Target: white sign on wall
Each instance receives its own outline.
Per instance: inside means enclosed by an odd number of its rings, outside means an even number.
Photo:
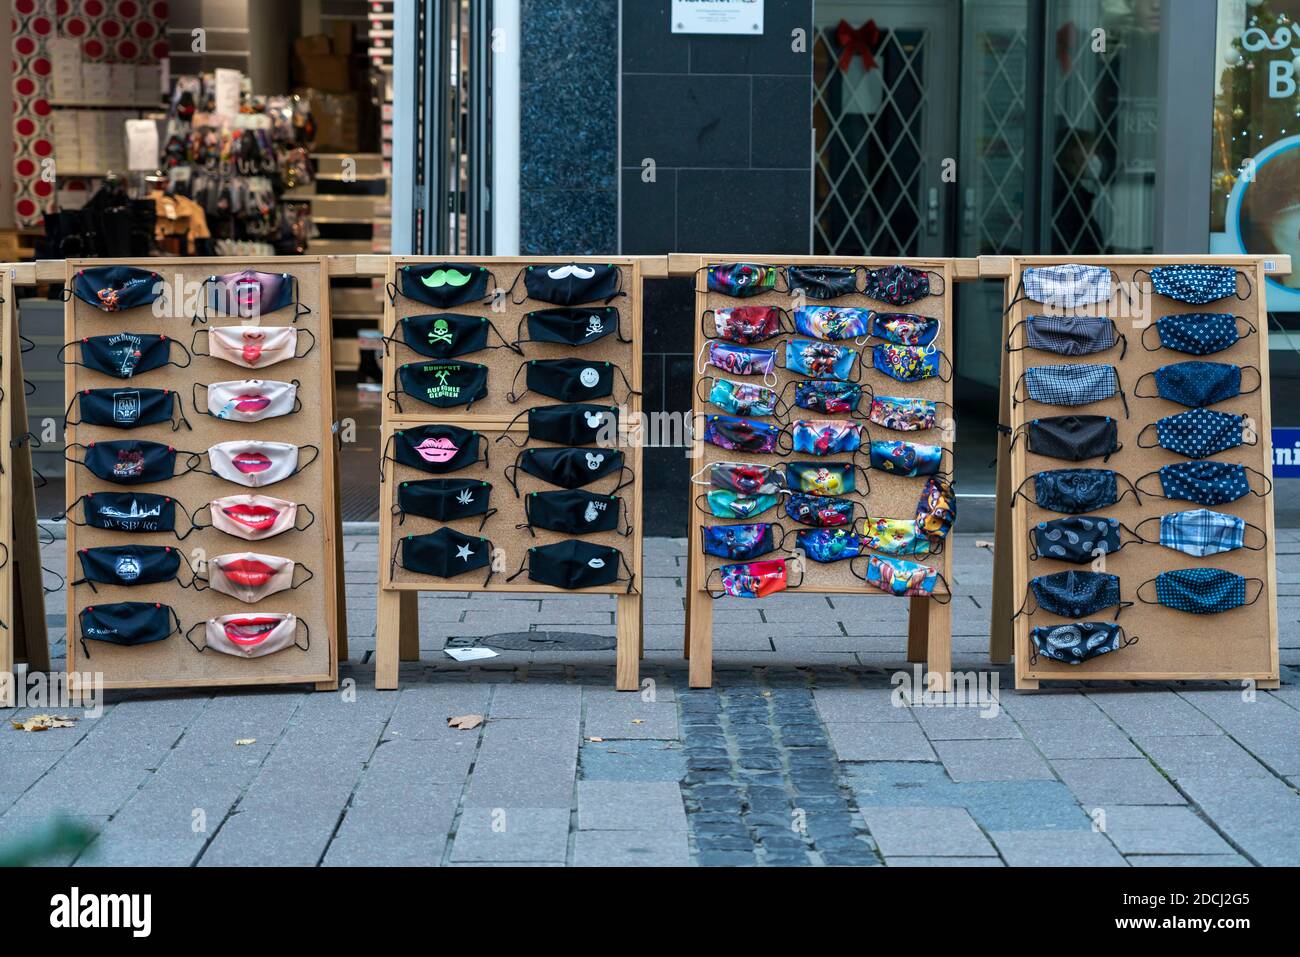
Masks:
[[[763,34],[763,0],[672,0],[671,9],[672,34],[724,34],[757,36]]]

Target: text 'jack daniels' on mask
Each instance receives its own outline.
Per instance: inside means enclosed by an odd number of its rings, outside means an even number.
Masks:
[[[204,384],[195,382],[192,387],[192,401],[197,412],[219,419],[238,422],[255,422],[295,413],[301,410],[302,402],[298,395],[300,383],[296,378],[290,382],[249,379]],[[206,402],[201,407],[198,396],[199,390],[206,390]]]
[[[298,329],[292,326],[263,326],[253,324],[197,329],[193,334],[190,351],[193,355],[212,357],[246,368],[261,369],[292,359],[301,359],[311,353],[316,344],[315,334],[307,329]],[[298,353],[299,338],[304,338],[307,343],[305,350]],[[198,349],[200,336],[204,337],[208,352]]]
[[[307,622],[291,613],[254,613],[250,612],[223,616],[196,623],[185,632],[186,639],[196,651],[203,652],[209,649],[236,657],[247,658],[262,657],[295,647],[306,653],[310,648],[310,630]],[[202,646],[195,644],[192,632],[203,627],[205,642]],[[301,644],[298,634],[299,625],[302,629]]]
[[[130,647],[162,641],[181,631],[180,620],[171,606],[155,602],[131,601],[88,606],[79,611],[80,643],[86,658],[91,657],[86,641],[95,641]]]
[[[65,460],[84,467],[101,480],[118,484],[142,484],[164,481],[195,470],[201,460],[201,453],[179,451],[173,447],[150,441],[121,440],[117,441],[97,441],[86,444],[72,443],[65,448]],[[175,469],[178,453],[188,458],[179,473]],[[71,450],[78,448],[85,449],[84,460],[77,460]]]
[[[395,431],[388,439],[382,453],[381,459],[433,474],[446,474],[477,464],[481,449],[483,465],[489,466],[488,450],[479,432],[451,425],[428,424]],[[383,479],[383,469],[381,464],[381,482]]]
[[[63,519],[75,525],[136,534],[167,532],[179,539],[187,537],[189,529],[182,536],[176,528],[176,511],[180,511],[192,526],[192,518],[182,505],[171,497],[143,492],[93,492],[80,496],[62,514],[55,516],[55,520]],[[82,521],[76,521],[74,509],[81,504]]]
[[[421,362],[403,363],[397,367],[398,388],[386,394],[400,412],[404,411],[399,396],[406,395],[439,409],[465,405],[467,412],[473,403],[487,396],[488,366],[463,360],[430,360]]]
[[[530,547],[519,569],[506,579],[511,582],[527,569],[529,581],[561,589],[572,590],[610,586],[620,580],[618,573],[623,567],[628,571],[627,594],[634,593],[635,576],[622,553],[612,546],[599,545],[579,539],[567,539],[552,544]]]
[[[154,303],[162,294],[164,283],[161,274],[131,266],[103,266],[80,269],[74,275],[69,294],[104,312],[119,312]]]
[[[190,574],[190,582],[182,582],[178,575],[182,559],[179,550],[171,546],[143,545],[132,544],[78,549],[77,554],[82,570],[82,577],[71,582],[72,587],[87,583],[97,593],[96,583],[129,587],[175,581],[185,587],[193,583],[193,574],[187,563],[185,568]]]
[[[59,350],[57,357],[64,365],[78,365],[115,378],[126,379],[168,365],[184,368],[191,364],[191,356],[182,344],[167,336],[149,333],[120,332],[83,338],[66,344]],[[75,346],[80,348],[81,361],[66,361],[63,357],[66,351]],[[182,364],[171,360],[171,349],[173,345],[186,357]]]
[[[580,402],[603,398],[614,395],[614,375],[619,374],[630,396],[640,395],[631,385],[625,373],[618,365],[605,361],[591,361],[576,358],[536,359],[525,362],[516,371],[506,400],[514,405],[531,392],[564,402]],[[525,373],[525,389],[522,393],[516,392],[520,373]]]
[[[121,429],[128,429],[167,422],[175,432],[182,424],[191,429],[177,393],[164,389],[120,387],[113,388],[81,390],[74,396],[65,412],[65,427],[86,424]],[[71,417],[73,406],[79,406],[80,419],[74,421]]]

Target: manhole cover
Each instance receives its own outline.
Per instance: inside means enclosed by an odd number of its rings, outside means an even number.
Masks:
[[[449,636],[444,647],[469,647],[478,646],[507,651],[594,651],[613,650],[616,646],[614,637],[582,633],[555,631],[506,632],[487,636]]]

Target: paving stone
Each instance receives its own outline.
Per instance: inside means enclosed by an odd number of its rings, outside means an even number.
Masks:
[[[1125,866],[1127,862],[1103,834],[1091,831],[1000,831],[989,834],[1008,866],[1097,867]]]
[[[1220,776],[1235,779],[1250,777],[1269,778],[1273,776],[1267,768],[1237,742],[1223,735],[1205,735],[1203,736],[1155,737],[1144,740],[1143,749],[1154,763],[1171,779],[1179,781],[1186,777],[1202,778]]]
[[[1007,715],[988,712],[983,709],[967,708],[917,707],[911,711],[930,741],[951,740],[1012,739],[1023,737],[1016,723]]]
[[[902,867],[1001,867],[1005,866],[1000,858],[995,857],[886,857],[887,866]]]
[[[450,858],[453,862],[513,861],[565,862],[567,852],[570,812],[566,809],[543,807],[510,807],[497,809],[467,808],[458,823]]]
[[[1142,757],[1137,748],[1117,726],[1100,716],[1100,720],[1066,721],[1034,719],[1020,721],[1019,726],[1029,740],[1050,760],[1061,758],[1134,758]],[[1158,740],[1184,740],[1162,738]]]
[[[1207,854],[1233,855],[1234,851],[1217,833],[1187,807],[1175,806],[1107,806],[1102,808],[1105,833],[1124,855],[1147,854],[1171,855],[1176,854],[1200,855]]]
[[[1135,691],[1124,691],[1105,689],[1089,694],[1091,700],[1132,737],[1140,741],[1150,737],[1218,734],[1223,732],[1217,724],[1173,691],[1166,689],[1151,688]]]
[[[876,845],[886,858],[904,856],[946,856],[955,857],[996,856],[996,852],[965,809],[950,807],[863,807],[861,813]]]
[[[1185,799],[1145,758],[1057,759],[1052,762],[1057,772],[1074,793],[1086,809],[1111,804],[1146,805],[1177,805],[1186,803]]]
[[[835,753],[841,761],[936,761],[936,754],[917,723],[870,722],[857,722],[837,721],[826,724]]]
[[[581,775],[584,780],[647,781],[681,781],[686,772],[687,761],[680,745],[658,741],[619,741],[615,742],[585,742],[579,751]]]
[[[943,741],[934,742],[934,748],[953,781],[995,781],[1053,779],[1052,771],[1029,742],[1021,740]]]
[[[1132,867],[1184,867],[1207,868],[1232,867],[1251,867],[1250,861],[1238,855],[1131,855],[1126,858]]]
[[[584,830],[574,836],[574,865],[581,867],[681,867],[690,865],[690,851],[685,833],[666,834],[657,830]]]
[[[577,825],[580,830],[639,830],[686,831],[687,823],[679,786],[671,782],[641,782],[579,781],[577,785],[578,817]]]

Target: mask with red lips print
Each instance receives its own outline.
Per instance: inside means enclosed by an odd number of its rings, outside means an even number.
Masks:
[[[299,330],[290,326],[264,326],[248,325],[196,330],[190,352],[195,355],[206,355],[248,368],[264,368],[289,359],[305,357],[315,346],[315,337],[308,329]],[[301,355],[297,352],[299,332],[310,339],[310,343]],[[206,333],[209,353],[197,351],[198,337]]]
[[[421,471],[436,474],[446,474],[471,466],[478,461],[482,437],[480,433],[450,425],[430,424],[394,432],[390,439],[393,454],[389,457],[386,445],[384,458]],[[486,446],[483,446],[483,462],[488,463]]]
[[[252,494],[239,494],[212,500],[209,504],[211,519],[210,527],[195,523],[196,528],[212,527],[229,535],[251,541],[269,539],[291,529],[302,530],[314,523],[315,517],[307,506],[272,497]],[[309,521],[300,528],[297,524],[299,511],[309,516]]]
[[[298,412],[302,407],[297,395],[300,382],[295,379],[290,382],[250,379],[207,384],[206,414],[228,421],[254,422]],[[198,404],[197,391],[206,387],[201,383],[195,383],[192,390],[192,401],[197,412],[204,414],[205,410]]]
[[[308,625],[292,614],[280,613],[237,614],[208,619],[193,626],[186,632],[186,639],[200,652],[210,649],[237,657],[248,658],[264,657],[295,645],[305,652],[311,647]],[[194,630],[201,627],[205,628],[205,645],[195,645],[191,636]],[[301,622],[305,644],[297,644],[297,629]]]
[[[289,443],[254,441],[233,441],[216,444],[207,450],[212,474],[231,482],[250,487],[264,487],[288,478],[309,465],[320,455],[316,446],[302,446],[316,453],[309,461],[299,466],[299,447]]]
[[[282,591],[299,587],[315,576],[306,567],[281,557],[249,552],[218,555],[208,560],[206,583],[214,590],[250,604]],[[306,574],[296,584],[293,579],[298,567]]]

